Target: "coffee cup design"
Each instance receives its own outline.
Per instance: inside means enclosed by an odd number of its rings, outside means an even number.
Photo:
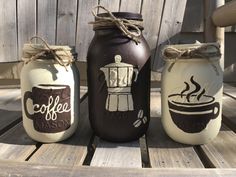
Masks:
[[[185,93],[190,90],[190,85],[186,82],[185,81],[186,86],[184,90],[180,93],[176,94],[172,94],[168,96],[168,101],[169,111],[172,119],[176,126],[185,132],[190,133],[198,133],[205,129],[210,120],[215,119],[218,117],[220,109],[220,104],[217,102],[215,102],[215,98],[213,96],[207,95],[205,93],[205,89],[202,90],[200,85],[195,81],[194,82],[193,75],[190,80],[191,82],[195,87],[195,89],[187,94]]]
[[[35,130],[45,133],[55,133],[67,130],[71,125],[71,116],[70,93],[70,87],[66,85],[45,85],[41,84],[32,88],[32,92],[28,91],[24,93],[24,111],[26,115],[29,119],[33,120],[33,123]],[[28,106],[27,102],[31,98],[33,104],[30,110],[27,106]]]

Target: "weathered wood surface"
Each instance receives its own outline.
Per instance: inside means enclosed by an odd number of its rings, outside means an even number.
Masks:
[[[156,53],[153,62],[152,70],[156,71],[162,67],[163,67],[162,53],[161,52],[163,48],[165,45],[178,43],[179,37],[179,33],[181,32],[186,4],[187,0],[178,0],[174,1],[170,0],[166,0],[165,2],[165,6],[163,8],[163,12],[158,39],[157,42],[155,53]]]
[[[222,56],[221,54],[220,65],[223,72],[224,68],[224,57],[225,45],[224,47],[225,41],[225,32],[224,28],[216,27],[213,23],[212,19],[212,15],[215,9],[223,5],[225,0],[216,0],[214,1],[210,0],[205,0],[205,7],[204,5],[205,11],[204,30],[204,36],[205,42],[218,42],[220,45],[220,49]]]
[[[50,44],[55,44],[56,42],[56,30],[57,6],[57,0],[49,0],[51,1],[45,0],[41,0],[39,1],[38,2],[38,20],[37,24],[38,28],[37,30],[37,34],[46,40]]]
[[[234,85],[227,84],[224,84],[223,90],[224,94],[225,94],[232,97],[236,99],[236,88],[235,85],[236,87],[235,83]]]
[[[154,53],[156,46],[156,44],[158,39],[160,26],[164,4],[164,0],[147,0],[143,1],[142,11],[141,12],[143,16],[144,24],[144,28],[145,26],[143,33],[144,37],[146,38],[151,50],[152,50],[153,55],[156,53]],[[152,22],[152,24],[149,23]]]
[[[4,177],[9,176],[20,176],[29,177],[34,176],[43,177],[47,176],[48,177],[65,177],[63,176],[78,177],[76,176],[85,177],[125,177],[129,176],[136,177],[164,177],[162,176],[169,177],[235,177],[236,173],[236,169],[195,169],[173,169],[175,168],[167,169],[150,169],[146,168],[142,169],[130,168],[110,168],[92,167],[70,166],[71,167],[64,166],[42,165],[37,164],[25,163],[14,162],[8,161],[2,161],[0,164],[0,176]]]
[[[147,138],[147,145],[149,153],[150,165],[153,168],[203,168],[203,165],[197,154],[194,149],[193,146],[189,146],[178,143],[175,142],[168,137],[164,131],[163,127],[162,126],[160,118],[161,114],[160,109],[161,111],[161,97],[160,92],[156,92],[151,94],[151,116],[152,116],[146,136]],[[152,111],[155,110],[157,111]]]
[[[65,0],[58,0],[57,19],[57,33],[56,37],[57,41],[56,43],[60,45],[65,45],[75,46],[76,27],[77,6],[77,0],[63,1]]]
[[[229,26],[236,25],[236,1],[232,1],[225,4],[226,5],[221,6],[215,10],[212,17],[213,21],[216,26],[224,27]]]
[[[19,59],[21,58],[22,50],[24,43],[29,42],[29,40],[31,37],[36,35],[36,0],[20,0],[20,3],[17,3],[18,7],[17,8],[18,15],[17,13],[18,27],[18,55]]]
[[[78,7],[77,24],[76,46],[76,48],[77,52],[78,50],[78,60],[81,61],[86,61],[87,59],[87,53],[89,45],[94,35],[94,31],[92,29],[92,25],[90,25],[87,23],[94,20],[94,18],[91,13],[91,9],[97,5],[99,5],[98,4],[97,0],[82,0],[77,3],[79,3]]]
[[[6,131],[11,127],[18,123],[19,121],[20,123],[22,113],[20,112],[22,111],[9,111],[0,109],[0,135],[4,133]]]
[[[162,36],[167,37],[171,37],[173,36],[168,36],[171,29],[175,30],[183,25],[182,30],[184,32],[203,32],[203,0],[196,1],[192,0],[187,1],[186,11],[183,11],[185,0],[173,2],[168,0],[95,0],[72,0],[68,1],[58,0],[49,0],[51,1],[42,0],[38,1],[34,0],[9,0],[0,4],[0,19],[1,17],[0,24],[1,29],[0,34],[0,62],[18,61],[22,50],[22,46],[31,36],[36,34],[43,37],[51,44],[56,43],[66,45],[76,45],[77,53],[78,51],[80,61],[86,61],[87,50],[94,33],[91,25],[88,25],[88,22],[94,20],[90,9],[99,4],[104,5],[112,11],[119,11],[142,12],[144,19],[144,34],[153,52],[153,56],[159,57],[157,51],[155,55],[156,48],[163,40],[166,41],[166,39],[161,39]],[[163,31],[160,31],[160,24],[167,23],[168,21],[168,28],[164,27]],[[184,15],[184,21],[178,19],[179,15],[177,14]],[[235,31],[235,27],[228,30],[229,31]],[[166,8],[170,12],[163,12]],[[169,23],[170,19],[174,23]],[[163,33],[166,29],[168,33]],[[177,25],[174,21],[179,22]]]
[[[5,1],[1,0],[0,3],[0,50],[0,62],[4,62],[9,61],[7,62],[13,61],[17,61],[18,59],[18,55],[17,36],[17,21],[16,16],[17,18],[16,11],[16,0],[11,0]]]
[[[223,125],[220,132],[216,138],[211,142],[205,145],[201,145],[202,150],[206,155],[207,156],[211,167],[220,168],[236,168],[236,157],[235,159],[236,151],[236,134],[231,130],[225,126]]]
[[[225,124],[229,127],[235,132],[236,132],[236,110],[235,112],[236,104],[236,89],[235,87],[228,84],[224,84],[224,89],[223,106],[223,120]]]
[[[187,0],[187,2],[184,16],[182,30],[180,31],[185,32],[203,32],[204,30],[204,0]]]
[[[152,89],[151,98],[151,121],[147,134],[138,141],[127,143],[113,143],[107,142],[98,138],[93,139],[93,134],[89,124],[88,115],[87,98],[81,94],[82,99],[81,108],[81,119],[76,133],[69,139],[58,143],[46,144],[37,143],[30,139],[26,134],[21,123],[16,122],[15,124],[7,128],[5,127],[4,131],[0,137],[0,176],[5,176],[9,174],[14,175],[32,176],[34,174],[45,176],[79,176],[96,176],[174,176],[185,177],[212,176],[236,176],[236,145],[235,143],[236,135],[228,125],[223,125],[219,135],[211,142],[205,145],[197,146],[190,146],[177,143],[170,139],[165,133],[161,125],[160,117],[161,115],[160,90]],[[224,101],[223,111],[224,119],[229,116],[236,117],[231,113],[227,113],[227,109],[235,110],[235,108],[229,108],[225,109],[225,101]],[[231,93],[235,91],[234,87],[226,86],[224,92]],[[86,93],[86,88],[81,86],[81,93]],[[226,96],[236,102],[233,96]],[[218,169],[204,169],[207,167],[212,167]],[[25,164],[21,161],[29,161]],[[4,160],[6,159],[11,160],[11,162]],[[87,168],[83,165],[89,165]],[[149,168],[142,168],[144,166]]]
[[[115,12],[119,11],[119,6],[120,0],[112,0],[112,2],[109,0],[100,0],[99,6],[100,5],[101,5],[105,7],[111,11],[111,12]],[[99,13],[103,13],[104,11],[99,9],[98,12]]]
[[[0,160],[4,159],[8,159],[18,161],[24,161],[33,153],[36,148],[36,144],[38,144],[34,141],[26,134],[24,129],[22,123],[20,123],[15,126],[2,135],[0,137]]]
[[[90,166],[107,167],[123,167],[128,168],[135,167],[140,168],[142,167],[141,152],[139,142],[137,141],[126,143],[113,143],[107,142],[103,140],[99,140],[96,150],[91,161],[91,162]]]
[[[141,13],[140,12],[142,4],[142,0],[134,0],[136,1],[132,0],[120,0],[120,11],[127,12]]]

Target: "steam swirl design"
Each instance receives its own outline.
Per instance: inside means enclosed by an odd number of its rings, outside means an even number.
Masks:
[[[187,102],[190,102],[190,98],[200,91],[201,89],[200,83],[199,85],[194,79],[193,80],[194,76],[191,76],[190,80],[191,82],[195,87],[195,89],[191,92],[187,93],[186,96]],[[185,87],[181,93],[181,99],[185,94],[186,92],[190,90],[190,86],[187,82],[183,82],[185,83]],[[206,92],[204,88],[197,96],[197,100],[199,101],[200,99],[204,94]]]

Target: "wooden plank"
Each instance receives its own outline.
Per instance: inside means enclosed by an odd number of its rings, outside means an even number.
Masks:
[[[0,3],[0,50],[0,62],[18,61],[17,48],[17,32],[16,13],[16,0],[12,0],[4,1],[1,0]]]
[[[7,159],[17,161],[25,161],[36,148],[36,142],[30,139],[30,137],[26,134],[24,129],[22,123],[19,123],[19,124],[12,128],[8,131],[2,135],[0,137],[0,159]]]
[[[100,139],[96,148],[95,152],[91,161],[90,166],[107,167],[121,167],[128,168],[135,167],[140,168],[142,167],[141,154],[139,143],[140,142],[136,141],[125,143],[111,143]]]
[[[235,110],[236,104],[236,100],[226,95],[224,95],[223,98],[223,119],[224,123],[228,125],[232,130],[236,132],[236,114]]]
[[[81,109],[79,124],[77,130],[73,136],[67,140],[57,143],[47,144],[43,144],[33,155],[29,160],[30,162],[34,162],[46,164],[63,165],[82,165],[88,152],[87,147],[90,141],[92,134],[92,130],[91,130],[88,118],[88,99],[86,98],[82,103],[80,106],[80,111]],[[81,94],[81,98],[83,95],[85,94]]]
[[[30,177],[34,176],[43,177],[47,176],[48,177],[63,177],[67,176],[74,177],[80,176],[81,177],[95,177],[93,176],[100,177],[126,177],[128,176],[143,177],[190,177],[235,177],[236,173],[236,169],[172,169],[174,168],[168,169],[153,169],[145,168],[141,169],[131,168],[104,168],[96,167],[74,166],[60,166],[44,165],[34,164],[26,162],[23,163],[6,161],[2,161],[0,164],[0,176],[19,176]]]
[[[121,12],[127,12],[140,13],[141,10],[141,6],[142,0],[134,0],[136,1],[132,0],[121,0],[120,9]]]
[[[221,6],[216,9],[215,10],[212,17],[213,21],[216,26],[223,27],[234,25],[236,24],[236,17],[235,19],[236,13],[236,1],[232,1],[225,4],[226,5]]]
[[[188,0],[186,6],[184,17],[183,24],[181,32],[203,32],[204,24],[204,10],[203,5],[204,7],[204,0]]]
[[[112,12],[116,12],[119,11],[119,6],[120,0],[111,0],[113,1],[109,0],[100,0],[99,6],[100,5],[104,6],[104,7]],[[103,13],[105,11],[101,10],[98,10],[99,13]]]
[[[37,30],[37,35],[41,37],[46,40],[49,44],[55,44],[56,40],[56,24],[57,0],[49,0],[51,1],[45,0],[41,0],[39,1],[38,2],[38,13]]]
[[[213,167],[220,168],[235,168],[236,166],[236,157],[235,159],[236,152],[236,143],[235,138],[236,140],[236,134],[228,128],[227,127],[223,125],[219,134],[218,135],[212,142],[205,145],[201,145],[201,148],[203,152],[204,152],[211,163]]]
[[[143,34],[147,41],[150,47],[153,55],[156,47],[156,43],[158,39],[160,25],[162,16],[162,12],[164,3],[164,0],[145,0],[144,2],[143,0],[142,12],[144,23],[144,29]]]
[[[63,1],[65,0],[58,0],[58,5],[57,24],[57,30],[56,43],[60,45],[66,45],[75,46],[76,27],[76,23],[77,7],[77,0]]]
[[[98,0],[82,0],[84,1],[79,1],[77,19],[77,26],[76,45],[76,49],[78,53],[78,60],[81,61],[86,61],[88,48],[91,41],[93,37],[94,33],[94,32],[92,29],[92,25],[90,25],[87,23],[94,20],[94,18],[91,12],[92,8],[98,5]]]
[[[162,67],[164,63],[162,59],[161,49],[162,50],[164,46],[164,45],[177,43],[179,39],[179,34],[181,31],[184,16],[185,8],[187,0],[178,0],[174,1],[170,0],[166,0],[165,3],[162,19],[161,24],[160,30],[157,43],[157,46],[155,50],[155,57],[153,61],[153,65],[152,68],[155,72],[156,71]]]
[[[19,59],[21,59],[21,56],[24,43],[28,42],[31,37],[36,35],[36,0],[22,0],[17,3],[18,7],[18,15],[17,13],[18,21],[18,47]]]
[[[223,91],[224,93],[225,94],[232,97],[236,99],[236,89],[235,85],[232,85],[224,83]]]
[[[216,1],[209,0],[205,0],[205,4],[204,6],[205,10],[204,33],[205,38],[205,42],[217,42],[220,44],[220,48],[222,56],[220,62],[221,69],[224,70],[224,45],[225,39],[224,28],[220,28],[215,26],[213,23],[212,19],[212,15],[214,11],[217,7],[221,6],[224,4],[224,0],[214,0]]]
[[[18,88],[14,88],[8,89],[10,88],[6,88],[4,89],[0,89],[0,109],[2,109],[12,111],[21,111],[21,90]]]
[[[16,124],[21,120],[21,115],[22,115],[21,111],[9,111],[0,109],[0,135]]]
[[[202,168],[203,166],[200,159],[199,158],[193,147],[194,146],[189,146],[178,143],[175,142],[168,137],[164,131],[159,117],[152,117],[149,126],[149,128],[146,135],[147,139],[147,143],[149,154],[150,164],[152,168],[157,168],[155,167],[162,168]],[[161,98],[160,93],[155,93],[157,94],[152,93],[151,99],[151,116],[161,115],[160,114],[161,105],[160,103]],[[153,111],[152,109],[156,110],[157,111]]]

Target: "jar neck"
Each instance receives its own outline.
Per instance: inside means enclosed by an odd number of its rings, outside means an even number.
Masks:
[[[104,28],[93,30],[95,31],[95,35],[123,35],[123,32],[119,29],[116,27],[112,27],[114,28]],[[144,29],[140,29],[142,33],[142,31]]]

